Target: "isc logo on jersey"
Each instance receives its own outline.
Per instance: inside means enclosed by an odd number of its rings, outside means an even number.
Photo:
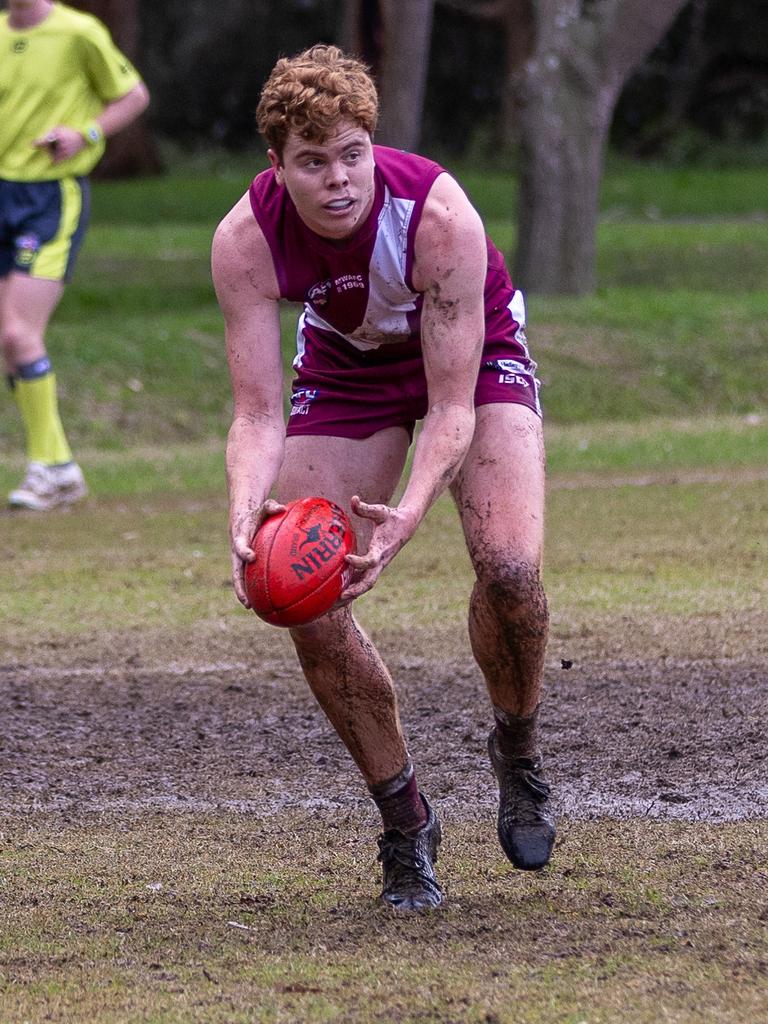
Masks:
[[[498,383],[507,384],[518,385],[526,388],[530,387],[529,372],[527,366],[516,360],[501,359],[492,361],[490,365],[499,371]]]

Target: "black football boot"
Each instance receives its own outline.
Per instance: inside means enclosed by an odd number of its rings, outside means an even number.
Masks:
[[[488,747],[491,763],[499,783],[498,837],[505,854],[515,867],[525,870],[535,870],[544,867],[549,861],[555,837],[555,820],[549,800],[550,787],[543,777],[541,758],[507,758],[497,750],[495,729],[489,734]]]
[[[442,890],[435,877],[434,867],[441,838],[440,823],[426,798],[422,795],[422,800],[428,813],[428,820],[418,831],[405,833],[395,829],[388,830],[378,837],[379,854],[377,859],[382,863],[383,883],[381,899],[398,911],[407,912],[431,909],[439,906],[443,899]]]

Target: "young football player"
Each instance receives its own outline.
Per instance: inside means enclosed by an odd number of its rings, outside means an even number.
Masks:
[[[286,501],[309,494],[323,495],[351,511],[358,540],[358,554],[347,556],[356,573],[332,612],[290,632],[311,690],[355,761],[381,814],[384,829],[378,841],[385,901],[402,911],[436,907],[443,899],[434,868],[442,831],[434,809],[419,789],[399,717],[393,681],[382,659],[353,614],[353,601],[375,585],[381,573],[413,535],[433,502],[449,486],[456,504],[476,576],[468,610],[471,644],[489,692],[489,754],[499,785],[498,835],[507,857],[520,869],[541,869],[549,858],[556,832],[536,734],[549,614],[540,576],[544,515],[544,454],[536,368],[526,345],[524,302],[462,188],[442,167],[422,157],[373,145],[379,101],[367,67],[331,46],[318,46],[277,63],[262,92],[257,115],[270,162],[215,232],[211,265],[224,319],[235,410],[227,447],[233,577],[237,598],[249,606],[242,579],[255,529]],[[284,423],[278,304],[282,300],[301,302],[292,412]],[[397,504],[391,504],[418,420],[421,424],[405,489]]]

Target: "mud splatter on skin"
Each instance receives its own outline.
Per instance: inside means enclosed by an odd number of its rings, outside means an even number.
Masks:
[[[535,441],[536,447],[536,456],[538,463],[543,469],[546,465],[546,455],[543,434],[540,421],[536,420],[515,425],[511,431],[512,435],[524,440],[531,438]]]
[[[482,443],[473,455],[474,462],[467,473],[461,473],[450,490],[459,512],[476,578],[469,609],[469,630],[472,650],[484,676],[493,705],[519,717],[532,714],[539,702],[549,623],[548,606],[541,579],[540,563],[543,528],[543,471],[545,454],[540,421],[532,417],[505,425],[504,444],[513,452],[497,457],[495,448]],[[508,502],[518,522],[501,525],[497,495],[500,479],[508,478],[503,464],[513,458],[516,444],[528,464],[513,483]],[[522,489],[528,481],[533,489],[528,497]]]
[[[260,293],[262,286],[261,281],[259,277],[253,269],[249,269],[247,272],[247,276],[251,287]],[[239,290],[235,288],[234,290]]]
[[[435,328],[437,332],[434,341],[440,341],[439,331],[442,326],[455,323],[459,318],[461,311],[461,302],[457,299],[446,299],[442,297],[442,283],[447,282],[454,272],[454,268],[450,268],[443,274],[442,279],[432,283],[428,289],[427,293],[432,301],[431,312],[436,322]]]
[[[398,710],[396,694],[392,678],[373,644],[357,623],[349,609],[342,609],[291,633],[302,668],[312,692],[369,785],[391,778],[400,770],[407,756]]]
[[[470,603],[469,630],[473,652],[485,678],[492,703],[518,716],[530,715],[539,703],[549,621],[548,607],[538,567],[525,562],[505,562],[500,560],[490,568],[478,566],[478,580],[474,587]]]

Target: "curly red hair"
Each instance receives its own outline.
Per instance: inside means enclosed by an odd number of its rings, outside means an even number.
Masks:
[[[281,157],[288,135],[292,131],[308,141],[322,144],[331,131],[343,120],[352,120],[372,135],[378,119],[378,95],[368,67],[358,59],[347,56],[336,46],[317,44],[295,56],[278,60],[263,88],[256,113],[258,129],[270,147]]]

